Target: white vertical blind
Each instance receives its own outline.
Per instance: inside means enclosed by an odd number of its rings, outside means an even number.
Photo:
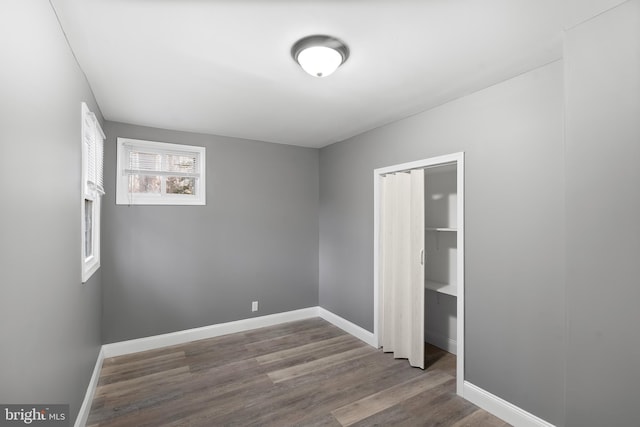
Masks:
[[[424,170],[413,171],[386,175],[382,179],[382,207],[381,218],[382,254],[381,252],[383,297],[382,310],[382,346],[384,351],[394,353],[395,358],[407,358],[412,366],[424,367],[424,266],[421,260],[421,254],[424,247]]]
[[[96,117],[92,112],[91,114],[92,118],[95,125],[95,137],[97,141],[96,144],[95,163],[96,161],[96,183],[97,189],[101,194],[105,194],[104,185],[104,141],[106,138]]]

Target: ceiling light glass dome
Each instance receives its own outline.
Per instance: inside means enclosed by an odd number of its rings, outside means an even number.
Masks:
[[[348,47],[344,43],[337,39],[329,36],[321,35],[315,35],[301,39],[293,45],[291,52],[293,58],[301,67],[305,71],[309,74],[315,77],[325,77],[330,75],[348,59],[349,53]]]

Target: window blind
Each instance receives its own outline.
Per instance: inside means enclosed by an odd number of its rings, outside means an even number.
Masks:
[[[200,154],[196,152],[177,152],[169,150],[157,149],[146,147],[140,147],[133,144],[126,144],[126,167],[124,171],[128,175],[138,174],[160,176],[173,176],[200,177]]]
[[[95,115],[89,111],[84,103],[83,108],[84,113],[82,130],[86,156],[85,185],[85,195],[104,195],[104,140],[105,136]]]

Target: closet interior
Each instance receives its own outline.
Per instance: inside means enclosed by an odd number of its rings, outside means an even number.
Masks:
[[[456,355],[457,313],[457,198],[457,164],[451,164],[425,168],[425,194],[424,198],[425,214],[425,314],[424,318],[425,324],[425,341]]]

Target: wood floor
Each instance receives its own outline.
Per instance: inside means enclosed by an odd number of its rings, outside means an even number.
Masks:
[[[274,326],[105,360],[89,417],[87,426],[369,426],[481,426],[502,427],[508,424],[455,395],[455,356],[433,347],[426,349],[428,370],[412,369],[405,360],[394,359],[392,355],[373,348],[321,319],[317,318]]]

